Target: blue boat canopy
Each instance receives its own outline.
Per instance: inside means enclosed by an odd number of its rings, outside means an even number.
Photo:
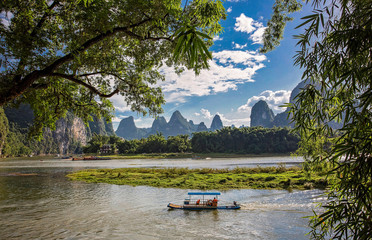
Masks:
[[[188,195],[221,195],[221,193],[219,192],[188,192]]]

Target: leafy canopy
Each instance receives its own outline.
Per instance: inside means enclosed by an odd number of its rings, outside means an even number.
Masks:
[[[318,239],[328,238],[345,239],[369,239],[372,235],[372,99],[372,62],[371,58],[372,48],[372,0],[314,0],[305,2],[313,5],[313,13],[302,18],[303,22],[299,27],[304,27],[303,33],[297,36],[299,49],[295,57],[295,64],[304,69],[303,77],[309,84],[298,94],[296,104],[291,105],[293,117],[297,130],[301,133],[303,149],[311,164],[332,166],[331,173],[337,176],[336,180],[328,193],[328,201],[323,204],[324,212],[320,214],[315,214],[311,221],[312,230],[311,237]],[[284,30],[286,14],[292,11],[291,6],[296,5],[296,1],[288,0],[276,0],[275,6],[279,5],[284,7],[277,13],[275,9],[269,26],[264,35],[264,44],[263,51],[272,49],[277,46]],[[336,131],[332,127],[332,121],[338,121],[343,124],[342,128]],[[323,147],[315,146],[306,142],[319,144],[324,143]]]
[[[159,69],[164,64],[175,67],[178,71],[184,67],[192,69],[197,73],[203,68],[208,68],[207,60],[212,57],[208,49],[212,42],[212,37],[222,31],[219,21],[225,18],[225,10],[220,0],[195,0],[184,3],[180,0],[86,0],[82,1],[62,0],[49,1],[43,0],[17,1],[5,0],[0,3],[1,20],[0,25],[0,61],[1,65],[0,82],[0,106],[12,103],[18,104],[22,102],[30,104],[35,113],[34,132],[40,132],[44,126],[53,127],[57,119],[64,116],[68,110],[85,120],[91,120],[91,114],[108,116],[114,110],[109,98],[118,94],[124,97],[126,103],[132,110],[145,114],[149,113],[154,115],[161,113],[164,100],[161,90],[154,84],[165,79]]]

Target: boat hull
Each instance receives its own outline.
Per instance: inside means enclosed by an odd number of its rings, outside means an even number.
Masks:
[[[215,206],[197,205],[180,205],[169,203],[168,206],[168,208],[173,209],[192,210],[214,210],[218,209],[225,210],[234,210],[242,208],[238,205],[224,206]]]

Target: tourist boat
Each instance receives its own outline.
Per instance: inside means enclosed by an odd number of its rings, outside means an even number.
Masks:
[[[235,200],[232,205],[223,206],[218,205],[218,196],[222,195],[221,194],[220,192],[189,192],[187,197],[184,201],[183,205],[179,205],[171,203],[167,204],[170,209],[197,210],[208,210],[223,209],[227,210],[240,209],[240,206]]]

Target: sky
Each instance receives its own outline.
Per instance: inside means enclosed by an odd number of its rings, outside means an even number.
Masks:
[[[214,38],[214,45],[210,48],[213,58],[210,62],[210,69],[202,71],[197,77],[192,71],[185,71],[181,75],[177,75],[172,68],[162,67],[161,71],[165,76],[165,81],[160,84],[167,104],[163,105],[164,112],[162,116],[168,121],[174,111],[179,110],[186,119],[191,120],[196,124],[203,122],[209,127],[215,114],[219,114],[224,126],[250,126],[250,114],[252,106],[260,100],[265,100],[276,115],[286,109],[279,106],[289,101],[290,93],[301,80],[302,70],[292,64],[296,49],[296,41],[293,36],[300,33],[301,29],[295,29],[301,22],[300,18],[311,11],[305,7],[301,12],[290,15],[296,19],[287,25],[281,45],[273,51],[263,55],[258,51],[262,43],[262,35],[272,12],[273,0],[228,0],[224,2],[224,6],[227,11],[227,19],[220,22],[225,31],[218,36]],[[137,127],[151,127],[154,117],[144,117],[140,114],[131,111],[120,96],[113,96],[112,100],[116,110],[113,120],[114,130],[122,119],[133,115]]]

